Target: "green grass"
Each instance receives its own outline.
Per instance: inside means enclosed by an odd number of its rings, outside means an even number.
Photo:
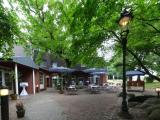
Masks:
[[[154,89],[158,87],[160,88],[160,82],[155,82],[151,83],[145,83],[145,88],[148,89]]]

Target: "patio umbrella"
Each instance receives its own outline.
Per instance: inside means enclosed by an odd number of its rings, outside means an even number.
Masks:
[[[108,71],[106,69],[100,68],[92,68],[88,69],[82,70],[87,73],[99,73],[97,74],[102,73],[106,73]]]
[[[75,70],[73,69],[71,69],[66,67],[60,66],[62,67],[53,67],[48,70],[51,72],[64,73],[69,73]]]
[[[128,71],[126,72],[126,76],[134,76],[139,75],[137,76],[144,75],[145,75],[145,72],[141,71],[134,70],[132,71]]]
[[[62,67],[53,67],[49,69],[50,72],[61,73],[61,75],[64,73],[68,73],[66,74],[73,72],[74,70],[75,69],[71,69],[66,67],[60,66]],[[60,81],[60,91],[63,92],[64,86],[63,85],[63,81],[66,81],[62,79]]]
[[[93,72],[89,74],[96,75],[103,75],[107,73],[105,72]]]

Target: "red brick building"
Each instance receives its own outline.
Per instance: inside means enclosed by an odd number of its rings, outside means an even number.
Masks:
[[[28,87],[26,87],[26,91],[30,94],[35,94],[35,93],[40,91],[41,90],[45,90],[47,86],[47,82],[50,83],[49,74],[50,73],[46,70],[42,68],[40,68],[35,64],[31,58],[27,57],[12,57],[14,58],[4,61],[6,60],[1,60],[0,63],[0,84],[6,86],[8,86],[10,90],[10,93],[19,94],[20,94],[21,90],[20,83],[22,82],[26,82],[28,83]],[[48,84],[48,88],[50,85],[51,84]]]

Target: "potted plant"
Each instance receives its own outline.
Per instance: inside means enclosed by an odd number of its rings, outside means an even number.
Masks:
[[[22,101],[20,101],[16,103],[16,107],[17,111],[16,110],[17,114],[17,117],[20,118],[24,117],[25,113],[24,105],[23,105]]]
[[[60,90],[59,93],[62,94],[64,93],[64,90]]]
[[[17,100],[17,94],[10,94],[11,99],[13,100]]]

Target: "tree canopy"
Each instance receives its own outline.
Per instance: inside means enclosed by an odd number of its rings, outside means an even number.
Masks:
[[[135,67],[142,68],[146,71],[145,72],[156,79],[160,79],[158,77],[153,75],[152,71],[159,73],[159,58],[160,54],[159,50],[160,42],[159,36],[160,20],[160,1],[158,0],[94,0],[24,0],[18,1],[14,0],[10,0],[10,4],[16,3],[19,8],[21,12],[25,17],[25,19],[21,21],[20,25],[24,30],[23,34],[28,44],[26,45],[30,45],[40,53],[44,53],[47,52],[53,55],[63,58],[68,63],[68,67],[77,63],[85,64],[89,66],[105,66],[106,62],[104,58],[98,55],[97,52],[100,48],[107,52],[108,49],[103,43],[110,40],[115,41],[111,48],[114,50],[114,55],[110,63],[112,66],[116,65],[121,66],[121,47],[122,41],[120,37],[121,32],[120,28],[118,24],[118,20],[120,16],[120,12],[126,7],[131,8],[133,13],[134,17],[129,26],[128,42],[127,47],[127,63],[128,69],[134,69]]]
[[[7,10],[9,9],[4,8],[2,0],[0,0],[0,53],[3,54],[3,57],[10,57],[12,52],[12,49],[15,42],[16,44],[17,35],[18,37],[18,32],[17,19],[13,11]]]

